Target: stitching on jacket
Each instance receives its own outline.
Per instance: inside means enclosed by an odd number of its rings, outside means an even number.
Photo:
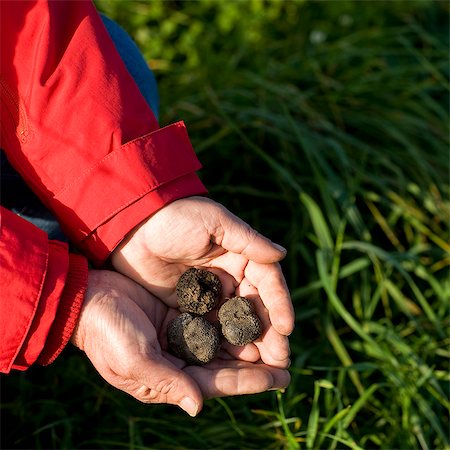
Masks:
[[[184,128],[184,125],[180,127],[180,124],[184,124],[184,122],[183,121],[179,121],[169,125],[159,128],[148,133],[140,137],[138,137],[122,145],[121,148],[123,148],[128,146],[142,139],[147,137],[151,134],[152,134],[165,130],[169,128]]]
[[[175,178],[162,182],[150,187],[142,192],[143,193],[138,194],[127,202],[122,204],[110,213],[105,217],[98,223],[92,226],[92,229],[82,240],[88,239],[95,232],[98,227],[104,224],[110,220],[115,215],[147,194],[151,192],[168,183],[178,180],[183,177],[192,173],[192,169],[188,171],[181,174]]]

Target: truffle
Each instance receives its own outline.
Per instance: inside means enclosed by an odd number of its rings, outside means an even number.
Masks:
[[[178,299],[179,306],[185,311],[200,315],[204,315],[216,307],[221,291],[222,285],[219,278],[214,273],[201,269],[191,268],[182,274],[176,286],[176,292]]]
[[[218,329],[204,318],[188,313],[183,313],[168,324],[167,333],[169,351],[176,356],[193,365],[200,365],[205,364],[215,358],[220,346],[220,338]]]
[[[222,329],[222,333],[226,340],[233,345],[242,346],[254,341],[262,335],[262,326],[260,320],[256,314],[253,304],[247,298],[236,296],[226,301],[219,309],[218,316]]]

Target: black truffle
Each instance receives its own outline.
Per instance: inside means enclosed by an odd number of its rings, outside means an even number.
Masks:
[[[203,315],[212,310],[217,304],[221,292],[222,286],[220,280],[214,273],[201,269],[191,268],[182,274],[177,284],[176,290],[179,306],[185,311],[199,315]]]
[[[233,345],[242,346],[254,341],[262,335],[262,326],[260,321],[251,302],[247,298],[237,296],[226,301],[219,309],[218,316],[222,329],[222,333],[226,340]]]
[[[200,365],[205,364],[215,358],[220,346],[220,338],[218,329],[204,318],[188,313],[183,313],[168,324],[167,334],[169,349],[171,353],[192,365]]]

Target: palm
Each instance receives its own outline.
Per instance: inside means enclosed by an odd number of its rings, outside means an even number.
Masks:
[[[157,384],[148,379],[144,380],[136,375],[150,362],[159,363],[167,358],[163,351],[159,341],[159,336],[169,312],[169,308],[130,280],[116,273],[104,271],[95,271],[90,273],[88,290],[79,323],[72,341],[84,351],[101,375],[112,385],[146,402],[167,402],[163,392],[157,388]]]
[[[180,313],[175,309],[170,308],[137,284],[117,273],[104,271],[90,271],[89,285],[79,323],[73,337],[73,342],[84,351],[102,376],[111,384],[144,402],[180,404],[186,396],[193,398],[201,406],[202,398],[258,392],[287,385],[289,378],[287,372],[262,365],[243,364],[235,361],[226,352],[222,352],[221,357],[204,367],[189,367],[182,361],[167,353],[166,329],[168,322]]]
[[[255,361],[261,358],[265,363],[284,368],[288,363],[288,343],[285,335],[291,333],[293,318],[292,308],[284,279],[279,266],[275,261],[280,258],[280,251],[275,250],[267,240],[259,235],[246,224],[219,205],[207,199],[201,198],[189,198],[172,203],[161,210],[140,226],[130,239],[124,243],[114,252],[112,261],[117,270],[129,276],[165,302],[169,307],[177,308],[175,286],[180,275],[189,267],[203,267],[213,271],[221,278],[224,298],[236,294],[245,295],[253,298],[258,313],[264,324],[265,332],[261,340],[242,349],[229,348],[233,355],[248,361]]]
[[[126,266],[128,274],[143,285],[167,304],[173,307],[177,306],[175,287],[178,279],[182,273],[190,267],[220,267],[214,264],[226,251],[220,247],[211,243],[209,233],[201,217],[194,210],[189,216],[174,214],[169,214],[163,209],[159,214],[157,221],[148,221],[141,233],[143,245],[123,247],[121,255],[117,255],[113,261],[116,267],[120,256],[122,257],[119,266]],[[226,270],[221,275],[222,279],[227,272]]]

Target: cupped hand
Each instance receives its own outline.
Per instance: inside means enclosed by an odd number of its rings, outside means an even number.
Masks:
[[[116,270],[130,277],[173,308],[177,306],[175,288],[179,276],[190,267],[201,267],[215,272],[221,279],[224,288],[223,297],[229,297],[237,294],[252,297],[257,311],[264,324],[264,333],[260,339],[242,349],[230,346],[229,350],[235,357],[245,361],[254,361],[261,359],[264,363],[285,369],[289,364],[289,346],[287,336],[292,332],[294,325],[294,312],[285,280],[278,262],[285,257],[285,250],[260,234],[221,205],[205,197],[189,197],[170,203],[135,228],[112,254],[112,263]]]
[[[221,396],[256,393],[285,387],[289,382],[289,373],[285,370],[278,369],[261,364],[255,364],[237,361],[225,351],[221,351],[221,357],[205,366],[199,367],[186,366],[184,362],[166,352],[167,347],[166,330],[168,322],[179,314],[177,310],[170,308],[139,285],[119,273],[107,271],[90,271],[88,285],[83,306],[78,323],[71,339],[72,343],[84,351],[102,377],[113,386],[146,403],[165,403],[177,405],[193,416],[199,412],[203,404],[203,399]]]

